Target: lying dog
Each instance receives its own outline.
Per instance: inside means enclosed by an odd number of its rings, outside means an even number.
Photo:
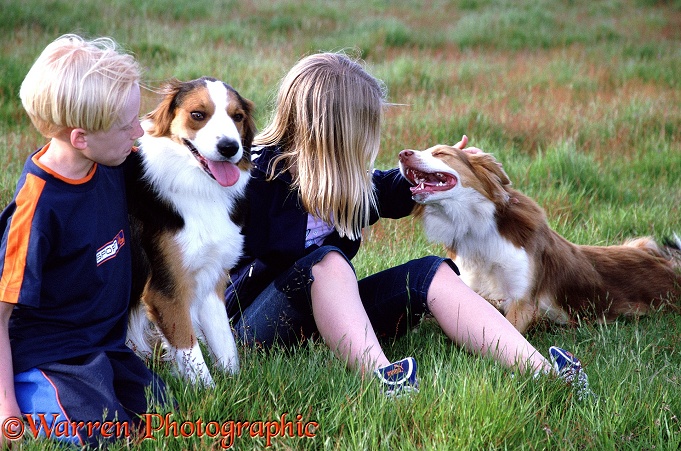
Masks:
[[[140,355],[151,355],[148,314],[160,331],[183,376],[194,382],[198,380],[210,386],[213,382],[196,337],[202,338],[218,366],[234,374],[239,368],[238,355],[224,303],[224,295],[228,272],[242,255],[243,239],[237,217],[249,177],[251,144],[255,133],[252,102],[243,98],[230,86],[218,80],[206,77],[188,82],[172,81],[164,89],[163,98],[157,108],[145,117],[139,151],[133,154],[129,174],[128,193],[133,243],[133,303],[140,298],[144,301],[132,306],[127,344]]]
[[[404,177],[412,183],[413,198],[418,204],[415,213],[422,218],[426,236],[432,241],[443,243],[461,271],[464,282],[499,308],[522,334],[543,315],[560,324],[570,323],[579,314],[607,321],[622,315],[639,315],[673,300],[678,301],[681,294],[681,284],[679,243],[672,247],[658,245],[652,238],[640,238],[618,246],[586,246],[570,243],[550,228],[543,211],[536,202],[513,188],[507,174],[492,156],[483,152],[469,153],[454,147],[438,145],[424,151],[404,150],[399,154],[400,168]]]

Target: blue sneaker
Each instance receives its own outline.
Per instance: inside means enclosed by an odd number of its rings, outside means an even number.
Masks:
[[[570,352],[555,346],[549,347],[549,354],[554,368],[556,372],[566,383],[574,388],[576,392],[577,398],[580,401],[595,396],[589,387],[587,374],[582,368],[581,361]]]
[[[379,379],[382,383],[384,390],[386,396],[394,396],[398,397],[409,393],[418,392],[418,381],[416,375],[417,365],[415,359],[410,356],[404,359],[378,369],[375,372]]]

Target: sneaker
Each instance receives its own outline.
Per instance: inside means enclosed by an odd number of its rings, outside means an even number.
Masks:
[[[404,359],[378,369],[375,372],[379,379],[382,383],[386,396],[394,396],[398,397],[413,392],[418,392],[418,382],[416,375],[417,365],[415,359],[410,356]]]
[[[595,395],[589,387],[587,374],[582,368],[581,361],[568,351],[555,346],[549,347],[549,354],[556,372],[566,383],[574,388],[576,392],[578,401],[581,401]]]

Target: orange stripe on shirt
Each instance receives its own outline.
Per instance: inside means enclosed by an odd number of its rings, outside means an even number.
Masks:
[[[39,198],[46,182],[33,174],[27,174],[25,182],[16,197],[16,209],[12,216],[7,242],[6,252],[4,258],[4,266],[0,280],[0,301],[17,304],[24,276],[32,223]]]
[[[32,160],[36,165],[46,172],[54,177],[67,183],[72,185],[76,185],[86,183],[92,179],[97,169],[97,163],[94,163],[92,168],[84,178],[78,179],[71,179],[64,176],[55,171],[41,162],[40,159],[46,152],[51,144],[48,143],[40,150],[33,155]]]

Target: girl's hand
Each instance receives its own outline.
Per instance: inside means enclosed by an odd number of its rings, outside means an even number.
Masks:
[[[462,151],[467,144],[468,143],[468,139],[466,135],[463,135],[461,140],[452,147],[454,147]]]
[[[485,152],[476,147],[464,147],[468,144],[468,139],[466,135],[463,135],[461,140],[456,144],[452,147],[454,147],[467,153],[471,154],[475,154],[483,152]],[[497,161],[496,164],[501,168],[503,168],[503,164]]]
[[[473,154],[481,152],[483,152],[482,150],[476,147],[466,147],[466,146],[468,142],[468,137],[465,135],[463,135],[461,140],[456,144],[452,147],[454,147],[465,152]]]

